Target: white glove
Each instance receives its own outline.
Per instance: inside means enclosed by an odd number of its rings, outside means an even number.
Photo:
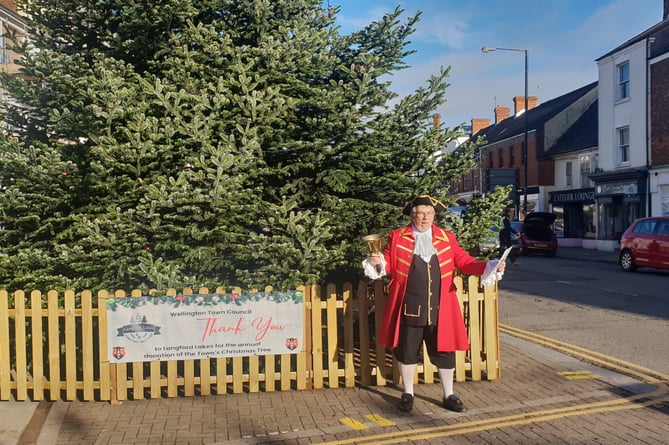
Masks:
[[[362,263],[364,273],[369,279],[376,280],[382,278],[385,274],[386,263],[385,258],[382,254],[381,256],[381,263],[379,268],[381,272],[379,272],[375,266],[371,264],[369,258],[366,258]]]

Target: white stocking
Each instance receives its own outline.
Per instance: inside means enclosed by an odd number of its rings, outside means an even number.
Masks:
[[[453,384],[454,368],[448,369],[439,368],[438,371],[441,383],[442,383],[444,394],[444,399],[453,394]]]
[[[403,382],[404,392],[412,395],[414,394],[413,383],[416,364],[405,364],[399,361],[400,374]]]

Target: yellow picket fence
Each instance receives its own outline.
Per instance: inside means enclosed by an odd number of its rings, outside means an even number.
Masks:
[[[355,287],[350,283],[304,287],[304,343],[302,352],[291,354],[114,364],[106,360],[107,342],[107,321],[104,299],[127,297],[123,291],[111,294],[101,290],[94,299],[91,291],[73,292],[13,292],[11,300],[7,291],[0,291],[0,400],[72,400],[117,402],[122,400],[252,392],[265,392],[395,384],[399,383],[398,368],[389,350],[376,344],[375,340],[385,301],[385,285],[381,280],[370,283],[362,281]],[[456,381],[494,379],[500,378],[497,289],[480,287],[478,277],[469,277],[467,283],[456,277],[458,295],[468,329],[471,346],[469,351],[456,353]],[[425,363],[417,369],[415,382],[433,383],[437,369],[425,357]],[[141,291],[133,291],[128,298],[142,296]],[[198,294],[209,294],[208,289],[199,289]],[[177,295],[173,289],[168,295]],[[216,293],[226,292],[217,288]],[[186,289],[183,294],[193,293]]]

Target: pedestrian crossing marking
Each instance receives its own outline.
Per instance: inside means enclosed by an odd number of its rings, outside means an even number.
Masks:
[[[397,425],[392,421],[383,417],[378,414],[370,414],[365,416],[367,419],[372,421],[376,423],[381,426],[392,426]]]
[[[569,380],[581,380],[598,379],[601,377],[588,371],[565,371],[563,372],[558,372],[558,374]]]
[[[342,418],[338,420],[340,421],[340,423],[351,428],[355,430],[361,430],[369,428],[364,424],[354,419],[350,418]]]

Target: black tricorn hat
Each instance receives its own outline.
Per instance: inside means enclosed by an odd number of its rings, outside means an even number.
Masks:
[[[436,199],[428,195],[419,195],[409,202],[403,210],[403,214],[410,215],[412,208],[421,205],[432,206],[435,210],[436,214],[437,213],[446,209],[445,205]]]

